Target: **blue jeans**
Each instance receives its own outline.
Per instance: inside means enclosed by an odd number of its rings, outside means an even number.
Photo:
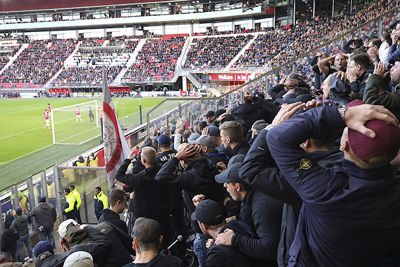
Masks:
[[[204,234],[196,233],[196,239],[195,239],[193,244],[194,250],[194,252],[198,259],[199,265],[200,267],[204,267],[206,262],[208,249],[206,246],[208,239]]]
[[[48,241],[52,246],[54,250],[55,247],[55,243],[53,234],[54,228],[55,227],[50,227],[52,228],[44,228],[43,231],[41,231],[39,230],[40,239],[43,241]]]
[[[24,243],[26,247],[28,252],[29,258],[32,258],[32,250],[29,238],[29,234],[22,236],[17,241],[18,254],[19,256],[20,262],[24,263],[25,262],[24,258],[25,260],[23,249],[23,243]]]

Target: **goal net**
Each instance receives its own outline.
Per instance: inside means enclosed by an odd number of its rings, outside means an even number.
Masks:
[[[90,102],[81,103],[52,110],[51,118],[53,138],[53,144],[82,144],[101,135],[101,130],[99,126],[99,122],[98,115],[99,111],[98,109],[97,100],[89,101]]]

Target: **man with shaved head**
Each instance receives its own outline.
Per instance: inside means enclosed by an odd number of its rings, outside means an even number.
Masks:
[[[161,166],[156,161],[156,152],[154,148],[150,147],[143,147],[141,153],[141,162],[146,168],[137,174],[126,174],[127,169],[134,157],[134,151],[131,152],[118,171],[116,177],[117,180],[127,185],[135,191],[134,204],[135,209],[134,212],[134,219],[141,217],[152,218],[160,223],[165,242],[167,242],[169,229],[169,189],[168,185],[159,185],[154,179]]]

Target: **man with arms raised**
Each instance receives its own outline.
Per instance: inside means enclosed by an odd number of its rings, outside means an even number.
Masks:
[[[330,103],[320,108],[312,109],[294,117],[269,131],[267,137],[269,149],[283,175],[304,201],[300,212],[295,239],[290,249],[290,257],[288,266],[326,267],[335,266],[339,267],[348,266],[356,267],[377,266],[387,251],[400,240],[400,182],[389,163],[396,156],[400,146],[400,131],[396,117],[383,107],[364,104],[357,100],[350,103],[346,109],[338,109]],[[340,148],[345,154],[341,165],[330,168],[324,168],[317,164],[299,145],[309,138],[322,138],[329,135],[332,130],[345,128],[342,136]]]

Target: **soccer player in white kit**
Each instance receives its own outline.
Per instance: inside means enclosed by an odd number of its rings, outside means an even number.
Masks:
[[[82,124],[82,119],[80,110],[79,106],[77,106],[76,111],[76,124],[78,123],[78,119]]]

